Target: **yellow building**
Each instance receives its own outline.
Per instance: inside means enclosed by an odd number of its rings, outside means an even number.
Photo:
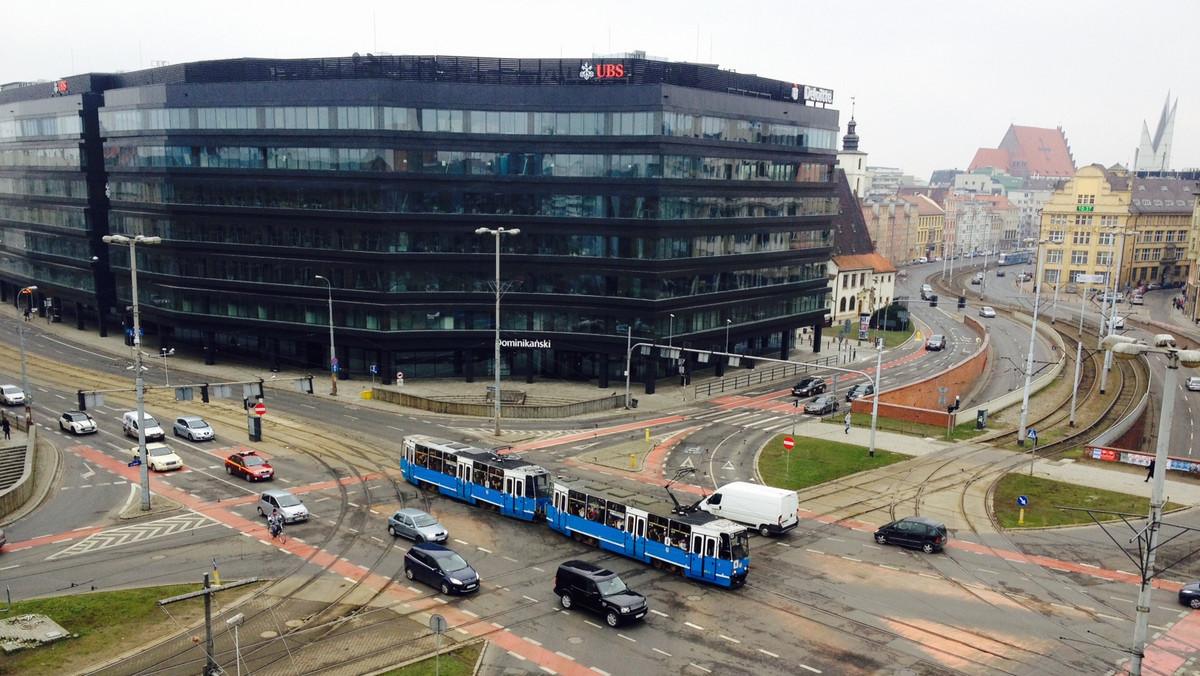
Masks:
[[[1042,283],[1069,293],[1084,292],[1086,285],[1079,280],[1079,275],[1100,275],[1106,280],[1111,280],[1115,274],[1122,291],[1128,285],[1133,237],[1128,236],[1130,217],[1131,196],[1129,177],[1123,172],[1111,171],[1099,165],[1090,165],[1080,169],[1055,192],[1042,209],[1041,230],[1043,265]],[[1103,286],[1096,284],[1090,288],[1100,290]]]

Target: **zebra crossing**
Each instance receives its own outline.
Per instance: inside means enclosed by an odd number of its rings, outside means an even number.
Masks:
[[[495,440],[494,427],[487,427],[483,428],[455,428],[455,434],[467,434],[479,440],[479,446],[484,448],[497,445],[515,445],[531,443],[537,441],[550,440],[580,433],[584,431],[575,429],[565,430],[506,430],[504,440]]]
[[[775,432],[790,428],[796,424],[812,420],[813,416],[807,415],[787,402],[775,402],[758,408],[716,409],[692,415],[691,418],[707,422],[730,425],[767,432]]]
[[[56,560],[118,546],[220,524],[216,520],[201,514],[191,512],[162,519],[109,529],[91,535],[63,550],[49,556],[46,560]]]

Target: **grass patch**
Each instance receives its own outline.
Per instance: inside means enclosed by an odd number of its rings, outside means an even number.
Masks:
[[[436,673],[445,676],[470,676],[473,672],[476,663],[484,645],[484,641],[478,641],[441,655],[439,664],[432,658],[387,672],[381,676],[432,676]]]
[[[1092,517],[1086,512],[1059,509],[1058,507],[1082,508],[1147,516],[1149,509],[1148,498],[1101,489],[1064,483],[1019,473],[1009,473],[998,482],[993,493],[993,512],[1001,526],[1008,529],[1086,524],[1094,523]],[[1018,523],[1021,508],[1018,504],[1018,496],[1027,496],[1030,502],[1024,509],[1024,524]],[[1109,514],[1095,514],[1096,520],[1109,521],[1119,518]],[[1167,503],[1165,510],[1179,509],[1182,505]]]
[[[918,423],[877,416],[876,430],[900,433],[912,436],[929,437],[940,439],[947,439],[946,427]],[[989,431],[976,429],[975,420],[971,420],[960,424],[951,430],[950,440],[971,440]],[[852,424],[856,427],[862,427],[869,428],[871,423],[871,413],[854,413],[852,417]],[[844,415],[836,415],[823,419],[823,422],[844,425]]]
[[[163,635],[164,624],[169,622],[163,612],[156,604],[158,600],[194,591],[199,588],[198,583],[83,594],[15,602],[13,610],[5,617],[14,617],[26,614],[40,614],[48,616],[76,638],[65,639],[42,647],[26,649],[10,654],[0,654],[0,674],[35,676],[68,673],[98,664],[123,652],[145,644],[148,639]],[[173,603],[170,608],[172,616],[187,625],[203,615],[203,598]]]
[[[889,465],[907,459],[908,456],[877,449],[874,457],[869,457],[867,447],[830,440],[797,436],[795,447],[789,453],[782,445],[784,436],[780,435],[768,442],[760,456],[758,468],[765,484],[787,489],[798,490],[859,472]]]

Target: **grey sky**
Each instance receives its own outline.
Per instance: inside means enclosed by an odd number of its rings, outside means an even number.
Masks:
[[[345,56],[352,53],[437,54],[508,57],[579,57],[637,50],[676,61],[703,61],[736,71],[833,89],[844,132],[854,96],[861,144],[872,165],[900,167],[922,179],[938,168],[967,168],[977,147],[996,147],[1010,124],[1064,128],[1077,165],[1131,163],[1144,119],[1155,126],[1168,90],[1179,102],[1172,153],[1172,169],[1200,168],[1200,79],[1195,72],[1200,3],[1184,0],[1133,4],[1111,0],[1084,2],[843,2],[694,0],[690,1],[626,1],[423,2],[211,0],[204,3],[131,0],[116,2],[52,1],[7,3],[0,52],[0,83],[52,79],[78,73],[135,70],[157,64],[224,58]]]

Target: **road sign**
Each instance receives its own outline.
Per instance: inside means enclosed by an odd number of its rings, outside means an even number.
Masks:
[[[374,364],[370,365],[370,371],[373,375],[378,373],[378,365]]]
[[[1037,431],[1033,429],[1029,429],[1027,432],[1027,437],[1028,439],[1036,441],[1038,437]]]
[[[783,441],[783,445],[785,449],[790,450],[794,447],[795,443],[793,437],[786,437]]]
[[[136,467],[141,465],[140,457],[136,457],[126,465],[129,467]]]
[[[260,402],[253,406],[253,410],[255,414],[261,417],[265,415],[267,409],[264,403]]]
[[[1023,507],[1028,505],[1029,503],[1028,497],[1024,495],[1018,496],[1018,504]]]

